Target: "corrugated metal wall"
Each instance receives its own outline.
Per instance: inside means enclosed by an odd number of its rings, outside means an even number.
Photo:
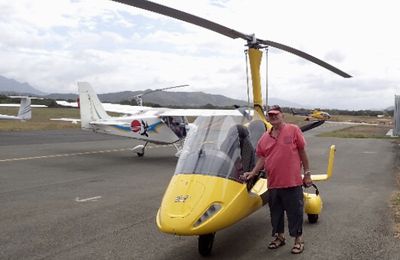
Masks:
[[[394,115],[394,124],[393,135],[398,136],[400,136],[400,97],[399,95],[395,95]]]

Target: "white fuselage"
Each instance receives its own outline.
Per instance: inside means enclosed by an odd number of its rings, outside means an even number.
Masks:
[[[169,144],[177,142],[180,139],[162,119],[156,116],[149,116],[145,117],[141,116],[132,116],[128,117],[123,117],[107,119],[103,120],[101,119],[96,121],[90,122],[90,127],[94,132],[107,134],[120,136],[138,139],[149,142],[158,143]]]

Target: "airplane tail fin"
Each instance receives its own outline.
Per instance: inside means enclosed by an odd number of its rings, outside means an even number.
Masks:
[[[90,122],[99,120],[100,119],[106,119],[110,117],[106,112],[97,95],[94,91],[90,84],[86,82],[78,82],[79,98],[80,109],[81,125],[81,129],[91,129]]]
[[[20,119],[24,120],[28,120],[31,119],[32,112],[31,109],[31,99],[28,97],[21,97],[21,101],[17,117]]]

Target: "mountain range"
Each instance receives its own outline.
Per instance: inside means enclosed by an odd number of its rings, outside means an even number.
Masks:
[[[36,89],[29,84],[27,83],[23,83],[16,81],[17,80],[7,78],[0,75],[0,93],[3,93],[9,95],[15,94],[28,95],[28,94],[33,95],[37,95],[41,96],[47,94],[43,92]]]
[[[170,106],[193,107],[204,106],[208,104],[220,107],[227,107],[235,105],[243,106],[247,105],[247,102],[242,100],[234,99],[221,95],[217,95],[200,92],[170,92],[165,91],[161,92],[155,92],[143,97],[143,102],[157,104],[161,106]],[[146,90],[144,91],[129,91],[110,93],[102,94],[98,94],[99,98],[102,102],[119,103],[122,101],[131,100],[133,97],[147,92],[151,90]],[[44,95],[44,97],[52,99],[63,99],[67,100],[69,99],[76,100],[77,96],[76,94],[57,94]],[[288,107],[301,107],[301,105],[282,100],[272,98],[269,103],[277,104]]]
[[[170,106],[193,107],[204,106],[209,104],[214,106],[225,107],[236,105],[242,106],[247,105],[247,102],[243,100],[234,99],[221,95],[217,95],[200,92],[172,92],[162,91],[149,94],[143,97],[143,102],[157,104],[161,106]],[[15,80],[0,76],[0,93],[7,95],[27,95],[40,96],[44,98],[67,100],[77,100],[77,94],[66,94],[60,93],[48,94],[36,89],[28,83],[21,83]],[[99,98],[102,102],[119,103],[122,101],[131,100],[136,95],[142,94],[151,90],[145,90],[143,91],[127,91],[102,94],[98,94]],[[298,108],[303,107],[302,105],[279,99],[273,98],[269,98],[269,104],[278,104],[284,107],[294,107]]]

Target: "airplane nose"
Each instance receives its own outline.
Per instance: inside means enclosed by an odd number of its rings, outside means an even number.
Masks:
[[[176,183],[176,187],[174,190],[173,194],[170,195],[168,201],[165,201],[165,206],[169,209],[167,215],[172,218],[183,218],[190,214],[201,198],[204,192],[205,188],[203,184],[194,180],[189,180],[181,179]]]

